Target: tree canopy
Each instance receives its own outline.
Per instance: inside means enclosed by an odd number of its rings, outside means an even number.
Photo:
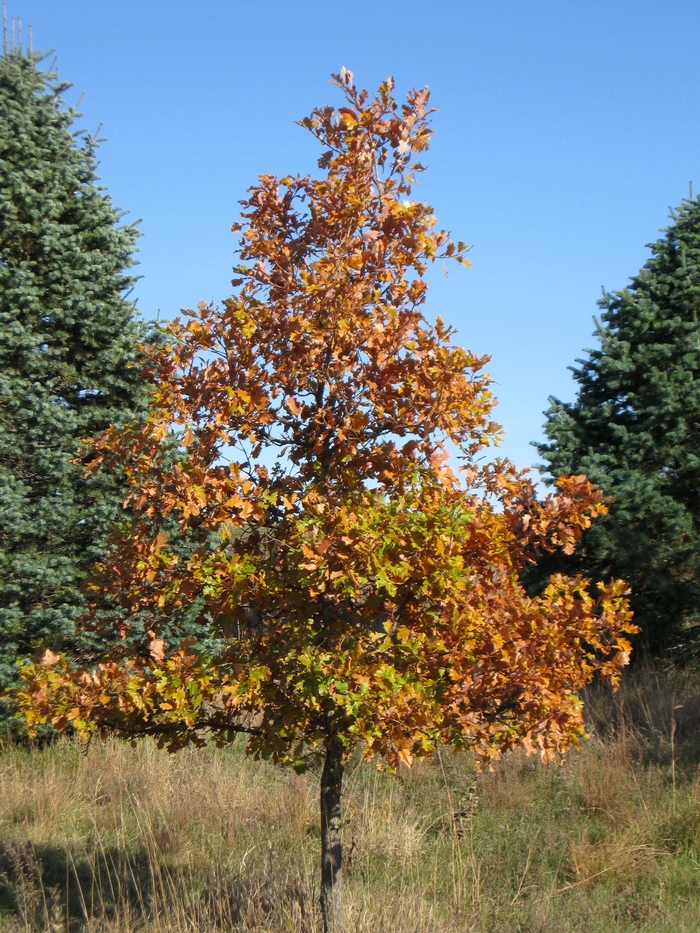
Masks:
[[[554,560],[558,570],[582,572],[594,580],[619,575],[630,581],[636,620],[642,627],[640,643],[653,653],[684,650],[693,642],[697,648],[700,596],[700,291],[700,200],[688,199],[675,211],[663,237],[650,245],[652,255],[627,289],[611,294],[605,293],[599,304],[603,312],[595,332],[600,342],[573,371],[579,388],[575,402],[565,404],[552,397],[544,429],[550,442],[536,445],[545,462],[551,481],[564,472],[585,473],[608,497],[609,513],[585,533],[574,557]],[[548,574],[553,565],[551,560],[545,564]]]

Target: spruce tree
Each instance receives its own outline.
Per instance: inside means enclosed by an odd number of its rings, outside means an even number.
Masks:
[[[41,55],[5,48],[0,69],[0,689],[14,679],[14,661],[39,642],[50,645],[70,639],[74,623],[85,607],[80,585],[97,558],[102,556],[123,496],[116,474],[87,481],[77,457],[82,439],[101,434],[111,423],[124,423],[145,410],[147,396],[138,346],[146,334],[128,294],[135,280],[130,274],[137,231],[134,225],[120,224],[123,213],[115,208],[96,175],[96,139],[73,127],[79,114],[61,99],[68,86],[40,67]]]
[[[551,480],[563,473],[584,473],[610,497],[609,514],[589,528],[566,569],[579,569],[590,577],[622,576],[631,584],[636,620],[643,628],[639,644],[655,654],[700,647],[700,326],[700,200],[691,196],[671,215],[672,223],[650,247],[653,254],[626,290],[604,295],[598,305],[604,310],[594,332],[601,343],[572,369],[579,388],[575,402],[569,405],[551,397],[544,428],[550,443],[536,444]]]

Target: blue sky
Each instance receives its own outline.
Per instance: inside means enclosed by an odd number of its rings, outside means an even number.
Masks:
[[[83,125],[93,131],[102,123],[101,176],[115,202],[141,219],[139,306],[145,318],[168,318],[199,300],[219,300],[229,294],[235,240],[229,229],[245,191],[262,171],[283,174],[317,170],[318,144],[294,122],[318,105],[340,102],[339,93],[328,85],[329,74],[344,65],[354,71],[358,86],[374,87],[389,74],[397,79],[397,95],[426,84],[431,88],[436,136],[416,195],[434,205],[439,223],[472,246],[473,269],[452,268],[448,279],[436,266],[426,311],[455,323],[463,346],[493,356],[489,367],[500,403],[495,414],[507,431],[502,451],[521,466],[533,465],[548,395],[572,399],[575,387],[567,367],[594,341],[592,320],[601,288],[621,289],[647,258],[645,246],[667,222],[668,208],[687,196],[689,180],[700,188],[700,4],[695,0],[466,0],[426,3],[355,0],[351,3],[217,0],[8,0],[8,16],[22,18],[24,37],[32,24],[35,48],[55,49],[61,77],[73,82],[72,102],[82,94]]]

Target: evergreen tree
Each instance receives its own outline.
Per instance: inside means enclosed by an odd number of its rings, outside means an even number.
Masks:
[[[147,395],[138,347],[146,333],[127,294],[135,279],[125,272],[132,266],[137,228],[119,224],[122,216],[98,182],[95,139],[72,127],[79,113],[64,104],[61,96],[68,86],[40,68],[41,55],[5,49],[0,66],[0,689],[14,678],[14,660],[40,641],[50,645],[71,637],[74,622],[85,606],[80,584],[97,558],[103,555],[109,531],[121,505],[120,484],[115,474],[86,481],[81,463],[75,462],[81,439],[100,434],[112,423],[124,423],[146,409]]]
[[[639,643],[653,653],[676,651],[700,640],[700,324],[700,200],[690,197],[671,215],[672,223],[651,247],[652,255],[627,289],[601,298],[602,321],[595,324],[600,345],[572,370],[579,386],[576,401],[570,405],[551,398],[544,428],[550,443],[536,444],[551,479],[563,473],[584,473],[611,498],[608,516],[597,521],[585,534],[567,569],[581,569],[588,577],[617,576],[630,581],[637,621],[643,628]]]

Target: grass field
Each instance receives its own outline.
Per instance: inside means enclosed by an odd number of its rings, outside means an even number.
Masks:
[[[468,757],[447,754],[392,776],[358,760],[350,767],[346,785],[346,896],[350,931],[385,933],[601,933],[638,930],[653,933],[698,933],[700,926],[700,677],[687,673],[633,672],[615,697],[600,687],[586,697],[591,738],[563,764],[545,766],[520,754],[508,755],[492,773],[477,775]],[[5,745],[0,756],[0,929],[10,931],[157,933],[195,931],[319,931],[317,872],[319,859],[318,775],[297,776],[245,758],[241,748],[190,750],[171,756],[144,742],[135,748],[112,741],[93,744],[86,755],[69,739],[38,750]]]

